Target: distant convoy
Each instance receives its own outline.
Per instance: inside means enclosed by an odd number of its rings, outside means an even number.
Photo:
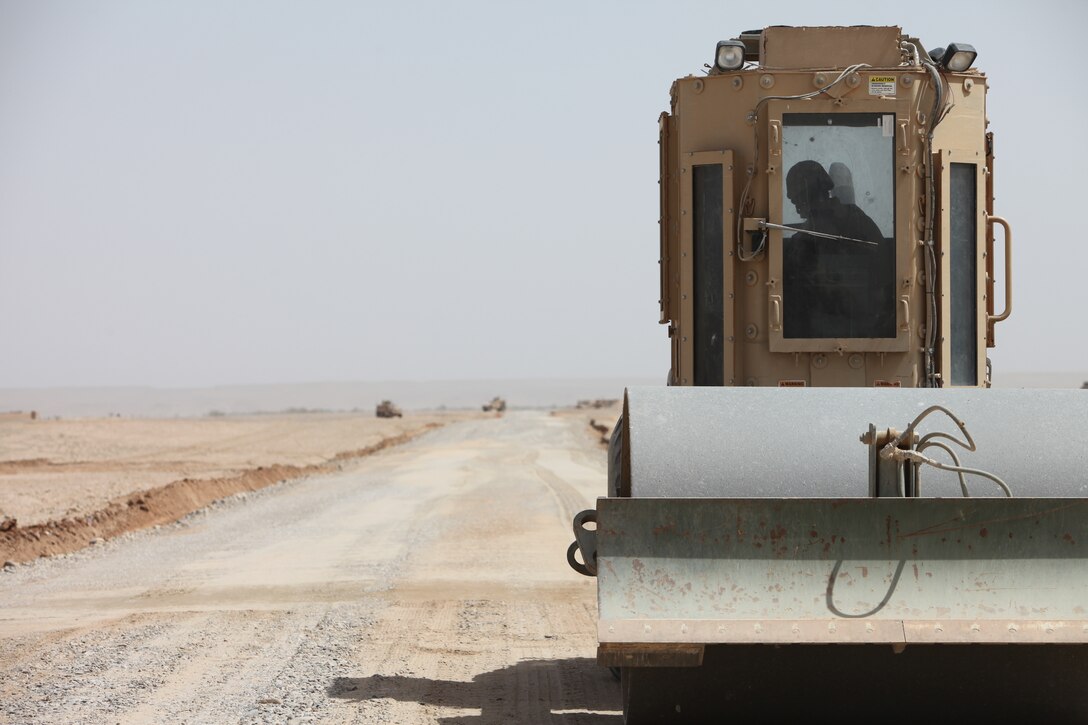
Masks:
[[[390,400],[383,400],[376,407],[376,418],[391,418],[404,416],[402,410]],[[619,405],[619,399],[596,399],[594,400],[579,400],[576,404],[576,409],[601,409]],[[507,407],[507,401],[502,397],[496,396],[480,407],[483,412],[503,413]]]
[[[376,417],[381,418],[398,418],[403,417],[403,413],[401,409],[390,400],[382,400],[376,407]],[[506,408],[506,402],[504,398],[495,395],[488,403],[481,406],[483,412],[491,412],[502,413]]]

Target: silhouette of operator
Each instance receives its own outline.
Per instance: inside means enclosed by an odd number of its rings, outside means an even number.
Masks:
[[[804,221],[794,227],[873,243],[880,243],[884,238],[876,223],[855,204],[845,203],[831,194],[836,184],[821,164],[812,160],[797,162],[789,171],[786,180],[787,195]]]
[[[894,244],[886,241],[876,223],[856,205],[831,193],[837,187],[832,177],[818,161],[807,160],[796,163],[786,175],[786,193],[803,221],[786,227],[794,233],[783,239],[783,270],[786,293],[784,336],[788,338],[863,338],[895,336],[894,279]],[[844,189],[849,183],[849,171],[843,164],[834,164],[835,169]]]

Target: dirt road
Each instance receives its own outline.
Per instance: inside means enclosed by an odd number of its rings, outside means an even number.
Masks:
[[[0,574],[0,719],[11,722],[144,722],[619,723],[619,687],[595,662],[595,582],[570,572],[563,558],[573,516],[603,489],[605,454],[586,432],[584,419],[529,411],[448,425],[403,446],[348,464],[342,473],[287,482],[231,500],[154,531],[130,535],[64,558],[45,560]]]

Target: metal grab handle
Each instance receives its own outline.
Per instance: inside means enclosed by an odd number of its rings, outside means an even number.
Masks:
[[[988,318],[991,323],[1003,321],[1008,318],[1012,310],[1012,259],[1012,232],[1008,221],[1001,216],[986,216],[986,222],[989,226],[995,223],[999,224],[1004,228],[1005,260],[1005,308],[1002,313]]]
[[[772,330],[777,331],[781,329],[782,325],[782,304],[781,297],[777,295],[771,295],[770,300],[771,326]]]
[[[596,576],[597,570],[596,531],[584,528],[584,524],[590,522],[596,523],[597,517],[597,510],[589,509],[579,513],[574,517],[573,524],[575,539],[567,550],[567,562],[577,572],[586,576]],[[581,552],[582,562],[578,562],[574,555],[576,551]]]

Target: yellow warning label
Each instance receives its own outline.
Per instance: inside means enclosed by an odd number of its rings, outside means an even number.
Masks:
[[[902,382],[900,380],[890,381],[878,379],[874,381],[874,387],[894,387],[898,388],[902,386]]]
[[[806,387],[806,382],[803,380],[781,380],[777,383],[779,387]]]
[[[868,86],[870,95],[889,96],[894,96],[896,93],[896,76],[881,76],[873,75],[869,77],[869,82]]]

